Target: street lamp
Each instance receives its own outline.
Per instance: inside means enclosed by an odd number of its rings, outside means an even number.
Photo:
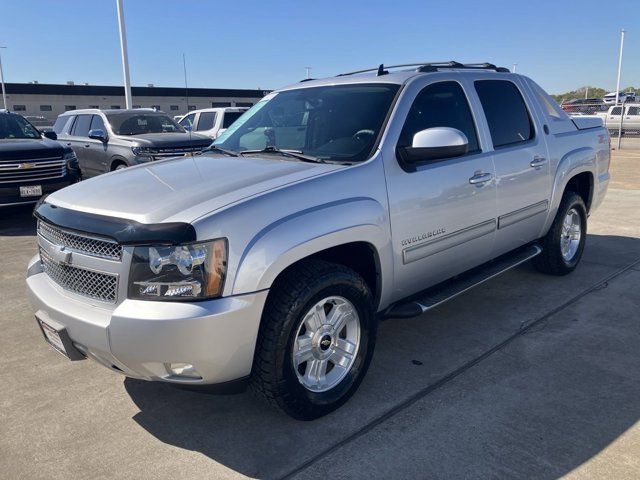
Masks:
[[[6,93],[4,79],[3,71],[2,67],[1,56],[0,57],[0,80],[2,89],[3,107],[8,110],[8,106],[6,97]],[[8,48],[6,46],[0,46],[0,49]]]
[[[127,50],[126,33],[124,21],[124,16],[122,0],[116,0],[118,17],[120,39],[124,81],[125,95],[125,101],[126,109],[132,109],[132,101],[130,80],[128,58]]]

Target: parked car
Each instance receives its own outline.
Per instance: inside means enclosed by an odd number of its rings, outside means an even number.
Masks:
[[[42,135],[35,127],[22,116],[0,109],[0,207],[33,203],[43,196],[76,182],[80,174],[76,158],[72,150],[55,141],[55,134]]]
[[[606,94],[603,99],[604,103],[609,105],[611,104],[615,104],[616,102],[616,93],[618,94],[618,99],[617,103],[623,103],[626,99],[627,95],[623,92],[609,92],[611,93]]]
[[[80,183],[50,196],[36,208],[39,253],[29,262],[26,281],[38,322],[50,344],[72,359],[90,358],[114,371],[135,378],[193,386],[214,385],[226,389],[248,383],[254,392],[296,419],[314,419],[339,407],[354,393],[366,373],[374,351],[378,320],[420,315],[468,289],[531,259],[538,270],[551,275],[567,275],[579,264],[586,241],[588,216],[602,203],[609,181],[609,137],[600,120],[590,116],[571,118],[531,79],[488,64],[465,65],[454,63],[419,65],[399,72],[390,67],[304,82],[267,95],[200,155],[132,168]]]
[[[193,111],[181,118],[178,123],[185,128],[189,128],[198,133],[209,137],[213,139],[217,138],[222,133],[245,112],[249,109],[248,108],[236,107],[227,107],[223,108],[210,108]]]
[[[638,102],[640,99],[636,93],[637,92],[629,91],[628,91],[624,93],[626,97],[625,100],[627,102]]]
[[[75,151],[84,177],[86,178],[138,164],[171,157],[187,155],[199,152],[211,145],[211,138],[188,132],[164,113],[150,109],[110,110],[87,109],[66,112],[60,115],[54,125],[54,130],[60,140]]]
[[[633,104],[625,103],[624,105],[612,106],[608,109],[608,111],[599,115],[603,120],[605,126],[609,131],[611,135],[617,135],[622,126],[622,134],[629,133],[640,133],[640,103]]]
[[[604,102],[603,99],[595,98],[589,98],[585,99],[573,99],[562,103],[561,108],[566,112],[571,113],[575,113],[579,112],[585,114],[592,114],[601,111],[606,111],[608,107]]]

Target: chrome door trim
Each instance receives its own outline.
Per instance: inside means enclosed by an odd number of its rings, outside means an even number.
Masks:
[[[441,237],[433,239],[423,243],[403,249],[403,264],[407,264],[460,245],[491,233],[496,230],[496,220],[492,219],[450,233]]]
[[[539,214],[546,213],[548,209],[549,200],[543,200],[543,201],[533,204],[512,212],[503,215],[498,218],[498,229],[501,229],[519,222]]]

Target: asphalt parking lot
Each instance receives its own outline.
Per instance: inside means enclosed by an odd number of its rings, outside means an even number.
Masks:
[[[0,250],[4,255],[0,277],[0,386],[0,462],[3,478],[151,478],[421,478],[640,478],[640,211],[640,151],[615,151],[610,189],[604,205],[591,218],[584,262],[572,275],[562,278],[543,277],[526,264],[473,290],[419,318],[383,322],[373,364],[359,391],[341,410],[314,422],[299,423],[255,401],[250,395],[214,396],[182,391],[169,386],[126,379],[89,361],[69,363],[44,343],[25,296],[25,265],[35,250],[34,225],[29,209],[0,211]]]

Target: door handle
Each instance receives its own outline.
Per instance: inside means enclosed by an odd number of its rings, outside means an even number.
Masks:
[[[547,159],[544,157],[539,156],[535,156],[531,162],[530,161],[530,166],[535,168],[540,167],[545,164],[547,163]]]
[[[492,175],[491,173],[481,172],[477,172],[470,178],[469,179],[469,183],[475,185],[482,184],[487,182],[491,180],[493,176]]]

